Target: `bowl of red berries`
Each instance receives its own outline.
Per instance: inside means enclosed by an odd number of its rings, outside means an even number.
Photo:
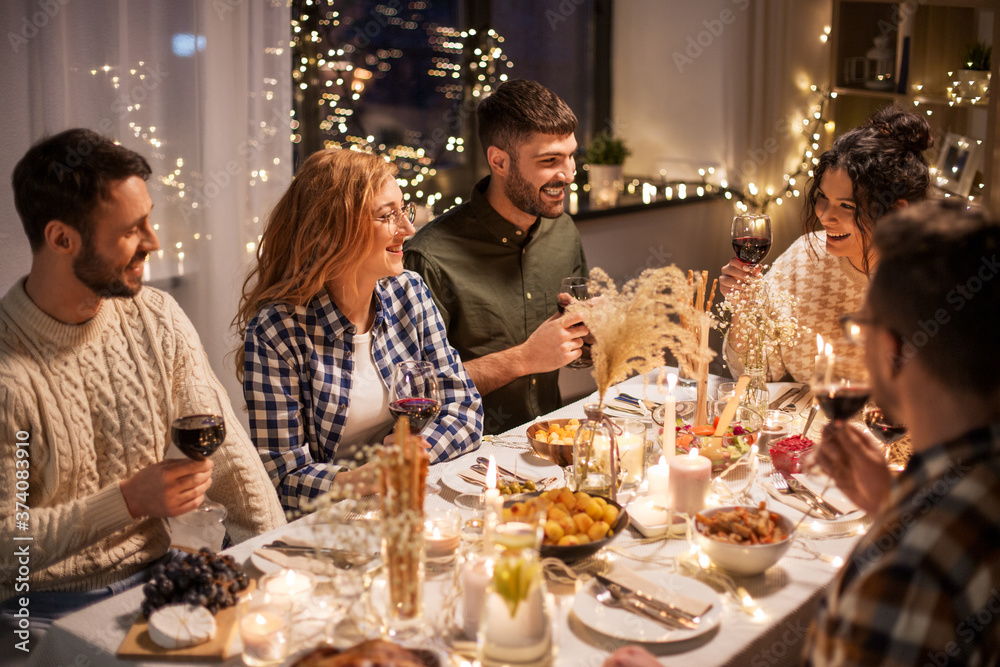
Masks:
[[[802,472],[805,457],[815,446],[814,441],[802,435],[795,435],[777,440],[769,444],[769,453],[774,469],[788,476]]]

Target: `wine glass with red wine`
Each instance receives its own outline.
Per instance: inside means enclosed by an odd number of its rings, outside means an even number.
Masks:
[[[889,417],[882,409],[870,402],[865,408],[863,416],[864,422],[868,429],[884,446],[888,447],[906,435],[907,430],[905,426]]]
[[[218,394],[214,388],[206,385],[183,384],[176,395],[170,432],[173,444],[190,459],[200,461],[209,457],[223,444],[226,434],[225,423]],[[222,505],[206,498],[195,511],[208,512],[221,512],[225,511]]]
[[[767,214],[744,213],[735,216],[733,221],[731,235],[732,244],[737,257],[743,262],[752,266],[759,264],[767,255],[772,243],[772,235],[770,218]]]
[[[400,362],[395,367],[393,372],[389,410],[395,419],[405,415],[409,418],[409,430],[411,434],[418,434],[439,413],[441,404],[437,380],[437,370],[430,361],[409,360]]]
[[[848,421],[860,412],[867,402],[870,395],[870,391],[867,378],[862,379],[845,376],[836,376],[829,380],[823,379],[813,388],[815,398],[825,415],[834,423],[842,423]]]
[[[576,276],[562,279],[557,300],[558,309],[561,314],[565,312],[566,308],[575,301],[587,300],[589,296],[588,288],[589,278]],[[581,349],[581,356],[567,364],[566,368],[579,369],[592,367],[591,345],[585,343]]]

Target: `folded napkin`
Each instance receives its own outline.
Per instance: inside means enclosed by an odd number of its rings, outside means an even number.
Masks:
[[[822,494],[823,499],[833,507],[845,515],[833,520],[842,520],[847,516],[862,511],[841,490],[832,484],[824,491],[829,479],[826,475],[816,475],[796,474],[792,476],[818,495]],[[806,513],[818,520],[827,520],[798,497],[790,494],[781,494],[774,487],[769,479],[764,485],[769,495],[780,502],[801,512]]]
[[[604,575],[609,580],[636,593],[641,593],[648,596],[654,600],[670,605],[684,612],[696,617],[704,615],[711,609],[713,603],[680,594],[641,576],[633,571],[618,567],[608,574]]]

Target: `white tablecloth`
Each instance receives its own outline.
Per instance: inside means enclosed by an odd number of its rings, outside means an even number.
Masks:
[[[760,618],[747,614],[722,592],[724,606],[720,627],[704,636],[681,643],[648,645],[648,649],[660,656],[662,664],[729,665],[773,665],[796,664],[816,605],[835,574],[835,566],[815,554],[846,557],[857,537],[811,541],[812,552],[798,541],[778,564],[759,577],[734,577],[735,583],[746,588],[761,608]],[[55,623],[31,657],[33,664],[49,667],[64,665],[117,665],[160,664],[117,660],[114,655],[136,616],[142,597],[141,588],[137,588],[71,615]],[[429,480],[440,486],[441,494],[428,496],[426,507],[453,507],[453,500],[469,486],[457,479],[457,473],[468,468],[477,456],[495,455],[499,464],[512,468],[516,458],[518,471],[560,475],[559,469],[531,455],[523,435],[527,424],[492,442],[484,442],[478,451],[455,460],[432,466]],[[606,655],[621,645],[621,641],[588,628],[572,614],[573,588],[563,585],[550,587],[557,596],[558,652],[556,666],[599,666]],[[674,539],[643,544],[632,528],[614,540],[615,551],[605,549],[598,557],[624,564],[653,579],[667,568],[663,563],[653,564],[623,556],[620,549],[641,558],[678,556],[689,549],[687,541]],[[246,561],[252,573],[257,571],[247,560],[254,549],[278,536],[280,530],[233,547],[229,552],[240,562]],[[582,406],[592,396],[555,411],[550,417],[583,417]],[[643,394],[642,378],[634,378],[621,384],[622,390],[637,396]],[[799,514],[787,507],[780,507],[785,514],[797,518]],[[223,665],[241,665],[238,654]],[[679,389],[678,398],[686,398],[693,390]],[[659,397],[654,386],[647,388],[649,398]],[[474,510],[458,507],[469,518]]]

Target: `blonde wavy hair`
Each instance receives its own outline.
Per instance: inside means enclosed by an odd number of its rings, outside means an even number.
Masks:
[[[351,283],[374,240],[375,228],[371,221],[375,198],[388,179],[396,176],[396,167],[378,155],[339,149],[327,149],[311,154],[300,168],[289,187],[270,213],[256,256],[256,264],[244,281],[239,309],[232,323],[242,341],[250,321],[265,306],[281,303],[295,307],[305,305],[324,289],[330,280]],[[245,351],[241,341],[235,351],[237,377],[242,382],[244,373]]]

